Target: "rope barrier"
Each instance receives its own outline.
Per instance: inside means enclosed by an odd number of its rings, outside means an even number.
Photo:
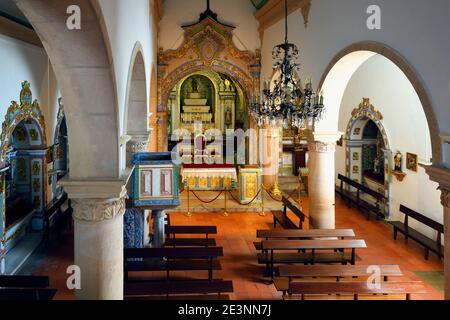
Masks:
[[[224,191],[222,191],[213,199],[209,201],[205,201],[199,198],[197,194],[193,191],[190,192],[201,202],[207,204],[209,204],[215,201],[221,196]]]

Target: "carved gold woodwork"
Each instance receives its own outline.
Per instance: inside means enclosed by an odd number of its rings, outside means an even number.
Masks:
[[[30,84],[27,80],[22,83],[22,89],[20,93],[20,106],[16,101],[12,101],[11,105],[8,109],[2,126],[1,141],[1,158],[4,160],[11,141],[11,137],[17,125],[24,120],[34,120],[40,126],[43,144],[46,145],[46,127],[43,113],[37,100],[32,101],[32,93],[30,88]]]
[[[233,42],[233,31],[235,28],[221,23],[209,16],[195,24],[183,27],[184,31],[184,43],[177,49],[164,51],[160,48],[158,56],[159,71],[158,74],[158,103],[162,111],[166,109],[169,97],[172,90],[179,81],[193,73],[213,71],[225,74],[236,81],[244,90],[248,98],[255,92],[259,92],[259,79],[261,55],[259,49],[254,53],[247,51],[242,51],[237,48]]]

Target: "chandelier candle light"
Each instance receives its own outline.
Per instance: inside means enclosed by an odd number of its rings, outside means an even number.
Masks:
[[[282,122],[284,128],[289,128],[291,125],[298,128],[306,128],[310,121],[315,122],[320,120],[324,113],[324,104],[323,93],[318,93],[313,91],[311,80],[308,80],[304,90],[302,91],[301,81],[294,72],[300,70],[300,65],[297,61],[299,57],[299,50],[296,45],[288,42],[288,9],[287,0],[285,0],[285,42],[274,47],[272,54],[274,61],[274,70],[279,74],[278,78],[274,80],[272,89],[270,81],[264,81],[260,103],[254,95],[253,101],[250,112],[252,116],[256,121],[259,126],[271,124],[275,125]]]

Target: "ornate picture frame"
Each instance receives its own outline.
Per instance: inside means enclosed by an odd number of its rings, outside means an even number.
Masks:
[[[418,156],[417,154],[407,153],[406,158],[406,168],[411,171],[416,172],[418,172]]]

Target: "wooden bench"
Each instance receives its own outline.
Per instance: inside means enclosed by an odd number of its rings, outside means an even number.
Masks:
[[[295,204],[285,196],[283,194],[282,200],[284,207],[283,211],[272,211],[273,216],[274,220],[274,227],[275,229],[278,223],[283,229],[303,229],[303,225],[306,219],[306,215],[298,208],[296,204]],[[296,216],[299,218],[299,223],[297,226],[288,216],[288,209]]]
[[[11,276],[5,275],[0,277],[0,288],[49,288],[49,278],[45,276],[21,276],[17,275]]]
[[[53,299],[57,291],[56,289],[50,289],[28,288],[0,288],[0,301],[49,301]]]
[[[257,230],[257,238],[266,240],[273,239],[293,239],[302,240],[320,238],[339,238],[343,240],[348,237],[355,237],[355,232],[351,229],[327,229],[293,230],[287,230],[273,229],[271,230]],[[262,250],[261,242],[253,242],[257,251]]]
[[[133,249],[125,249],[125,263],[124,267],[126,284],[125,285],[125,296],[128,298],[140,298],[150,296],[196,294],[220,294],[233,292],[232,282],[213,278],[213,270],[220,270],[220,262],[216,259],[223,256],[223,248],[219,247],[197,247],[195,248],[155,248]],[[171,277],[171,272],[175,271],[207,271],[208,275],[207,279],[185,280],[176,280]],[[148,278],[130,279],[129,272],[141,272],[143,271],[161,271],[165,272],[165,280]]]
[[[444,257],[444,252],[443,247],[441,241],[442,235],[444,232],[444,225],[437,222],[413,210],[401,205],[400,208],[400,212],[404,214],[405,216],[404,222],[396,221],[390,222],[394,228],[394,239],[397,240],[398,232],[402,233],[407,241],[410,238],[417,242],[425,248],[425,259],[428,260],[429,258],[429,252],[431,251],[438,255],[440,259]],[[415,220],[437,231],[437,236],[436,240],[431,239],[417,231],[409,227],[409,222],[410,218]]]
[[[232,281],[214,280],[210,281],[204,280],[197,280],[193,281],[170,281],[148,282],[138,282],[126,283],[125,286],[124,294],[127,299],[152,296],[171,295],[191,295],[200,294],[205,295],[212,294],[216,294],[220,295],[233,292],[233,288]]]
[[[71,201],[65,192],[59,199],[54,199],[47,207],[44,214],[45,228],[45,233],[44,237],[47,241],[50,239],[51,233],[52,222],[54,222],[59,238],[67,225],[70,225],[73,211],[73,209],[71,206]],[[68,204],[68,208],[64,211],[62,208],[66,202]]]
[[[258,263],[266,263],[266,271],[269,271],[273,279],[274,271],[274,264],[299,263],[307,264],[326,263],[351,263],[353,266],[356,262],[356,249],[361,248],[367,248],[366,244],[364,240],[267,240],[262,242],[262,247],[263,253],[258,255]],[[284,253],[275,255],[274,251],[296,251],[299,253]],[[335,252],[326,252],[319,255],[315,252],[323,250],[333,251]],[[343,252],[347,249],[351,249],[351,253]],[[312,252],[306,253],[307,249]]]
[[[175,247],[215,247],[216,243],[215,239],[209,237],[212,235],[217,235],[217,226],[166,226],[166,233],[168,237],[165,244],[166,246]],[[201,238],[176,238],[180,235],[184,236],[189,235],[205,235]]]
[[[286,294],[289,288],[289,283],[296,278],[335,278],[338,282],[343,278],[363,278],[372,276],[370,266],[366,265],[362,265],[358,266],[354,265],[345,266],[333,265],[296,266],[284,265],[279,267],[279,278],[274,279],[274,284],[277,290]],[[386,283],[390,277],[401,277],[403,274],[398,265],[376,265],[379,269],[379,274],[383,279]]]
[[[405,295],[407,300],[410,300],[412,294],[426,294],[427,292],[422,282],[413,281],[411,282],[381,282],[378,287],[369,287],[366,282],[296,282],[294,281],[289,284],[288,294],[289,296],[300,295],[302,300],[304,300],[306,295],[352,295],[356,301],[362,295],[368,296],[379,295]]]
[[[0,300],[5,300],[9,301],[20,300],[38,301],[43,300],[52,300],[58,290],[54,289],[49,289],[49,278],[44,276],[0,276]]]
[[[359,209],[366,212],[368,221],[370,219],[371,214],[375,214],[377,219],[383,218],[384,220],[385,217],[380,208],[383,204],[387,202],[385,195],[377,192],[340,174],[339,173],[338,178],[340,181],[340,187],[335,190],[341,197],[345,201],[347,201],[348,206],[351,207],[352,202]],[[361,199],[361,192],[368,195],[375,199],[376,203],[375,205]],[[353,193],[344,189],[344,184],[345,184],[356,189],[356,195]]]

